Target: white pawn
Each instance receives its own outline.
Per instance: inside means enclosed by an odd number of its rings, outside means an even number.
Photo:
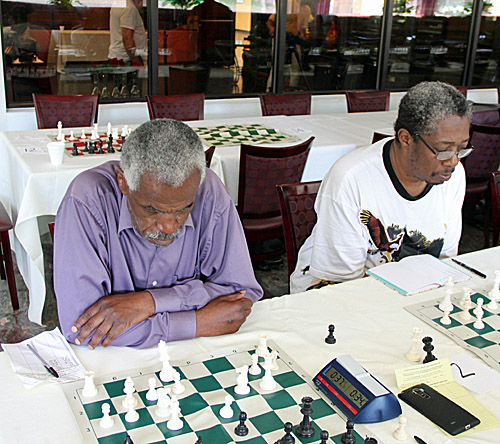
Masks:
[[[500,282],[500,270],[496,270],[495,273],[495,280],[492,288],[490,292],[489,293],[490,303],[487,305],[488,309],[494,310],[498,309],[498,302],[500,299],[500,288],[499,290]]]
[[[476,304],[477,304],[476,308],[474,308],[473,312],[476,317],[482,317],[484,314],[483,306],[484,302],[484,299],[482,298],[478,298]]]
[[[171,408],[171,400],[168,394],[168,390],[165,388],[158,388],[157,391],[158,400],[157,405],[155,412],[158,417],[165,418],[170,416],[171,411],[170,406]]]
[[[248,365],[245,365],[241,367],[236,369],[236,371],[238,374],[237,381],[237,385],[236,385],[234,390],[236,394],[241,395],[245,395],[249,394],[250,390],[250,386],[248,384],[248,373],[249,369]]]
[[[99,423],[100,427],[105,428],[109,428],[113,426],[114,422],[113,418],[110,417],[110,404],[108,403],[103,403],[101,407],[102,413],[103,415]]]
[[[468,287],[464,287],[463,290],[463,294],[462,298],[460,302],[460,305],[462,308],[467,310],[471,308],[471,297],[472,289]]]
[[[451,324],[451,320],[449,315],[450,313],[449,309],[447,306],[444,311],[443,316],[440,320],[440,323],[444,325],[449,325]]]
[[[465,309],[460,312],[459,315],[460,319],[464,322],[466,322],[470,321],[472,317],[469,310],[470,310],[470,306],[469,309]]]
[[[185,390],[185,386],[181,383],[180,378],[181,378],[179,372],[174,370],[173,372],[173,376],[174,384],[172,390],[173,393],[177,395],[183,394]]]
[[[401,415],[399,418],[399,424],[397,429],[393,432],[393,436],[396,440],[403,441],[408,439],[408,435],[406,431],[407,420],[405,416]]]
[[[263,334],[262,334],[260,335],[259,336],[259,343],[256,352],[257,355],[262,358],[269,353],[269,350],[267,346],[267,339],[268,339],[267,335]]]
[[[450,313],[453,309],[453,306],[451,300],[451,296],[453,292],[453,287],[454,283],[452,277],[449,277],[449,278],[446,284],[445,291],[445,295],[442,301],[439,305],[439,309],[444,312],[447,308],[448,309]]]
[[[485,311],[481,310],[477,312],[475,312],[476,319],[474,323],[473,324],[474,329],[480,330],[485,328],[485,325],[482,319],[484,312]]]
[[[421,357],[421,353],[420,340],[422,333],[422,329],[418,327],[413,327],[413,334],[411,339],[412,343],[410,350],[406,353],[405,357],[412,362],[420,362],[422,358]]]
[[[255,353],[251,355],[252,359],[252,364],[249,370],[249,374],[256,376],[260,374],[262,370],[258,364],[259,356]]]
[[[134,383],[131,377],[127,377],[124,383],[124,387],[123,391],[126,395],[122,402],[122,406],[125,408],[128,408],[129,402],[130,399],[134,403],[134,407],[137,403],[137,399],[133,398],[133,394],[135,391]]]
[[[172,405],[171,410],[171,419],[167,421],[167,428],[170,430],[174,431],[179,430],[183,428],[183,422],[180,418],[180,413],[181,411],[178,403],[178,401],[176,405]]]
[[[234,400],[235,399],[229,394],[225,396],[225,405],[221,408],[220,413],[219,413],[222,418],[229,419],[233,417],[234,413],[233,408],[232,410],[231,405]]]
[[[87,398],[93,397],[96,395],[98,391],[94,383],[94,378],[95,372],[91,371],[86,371],[84,374],[85,382],[84,389],[83,387],[82,393],[84,397],[89,397]]]
[[[118,129],[119,128],[115,127],[112,130],[112,135],[114,140],[118,140],[119,136]]]
[[[81,139],[86,139],[86,135],[85,130],[86,129],[82,128],[81,133]]]
[[[278,352],[275,350],[274,349],[271,353],[272,357],[272,363],[273,365],[272,370],[275,371],[279,370],[278,357]]]
[[[135,403],[133,398],[129,398],[131,399],[128,399],[127,407],[127,412],[124,418],[125,420],[126,421],[130,423],[135,422],[139,419],[139,415],[135,409]]]
[[[275,389],[277,384],[272,375],[272,370],[273,366],[272,359],[272,354],[267,354],[264,359],[265,359],[263,367],[264,367],[265,373],[263,377],[260,381],[259,386],[262,390],[266,391],[270,391]]]
[[[126,126],[123,126],[121,136],[126,137],[128,136],[128,125],[124,125]]]
[[[149,389],[145,396],[147,400],[153,402],[158,400],[158,395],[156,389],[156,379],[152,377],[148,379],[148,383]]]
[[[68,139],[69,141],[73,141],[77,139],[76,138],[74,135],[74,131],[72,129],[70,132],[70,135]]]

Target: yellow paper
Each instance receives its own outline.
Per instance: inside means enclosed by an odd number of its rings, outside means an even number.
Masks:
[[[424,364],[411,366],[395,370],[397,385],[401,391],[420,383],[424,383],[436,389],[436,386],[454,381],[449,359],[445,358],[444,359],[440,359]]]

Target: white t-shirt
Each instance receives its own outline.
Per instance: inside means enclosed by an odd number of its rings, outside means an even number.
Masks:
[[[391,140],[385,139],[365,148],[353,150],[334,164],[322,182],[315,205],[318,221],[309,237],[299,251],[297,266],[290,279],[291,294],[304,291],[318,279],[340,282],[363,277],[367,269],[389,261],[396,261],[410,255],[428,253],[438,257],[445,257],[456,255],[461,234],[461,210],[465,192],[465,171],[460,162],[449,180],[439,185],[429,186],[421,196],[415,199],[408,195],[397,179],[392,180],[384,162],[384,147],[387,143],[386,162],[393,173],[388,156]]]
[[[133,35],[136,51],[136,55],[143,56],[147,47],[147,40],[143,20],[137,8],[134,4],[132,0],[116,0],[110,11],[110,44],[108,56],[109,59],[115,58],[126,61],[130,60],[123,43],[121,28],[133,29],[134,33]]]

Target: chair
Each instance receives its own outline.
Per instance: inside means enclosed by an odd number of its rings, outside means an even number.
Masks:
[[[61,121],[64,127],[89,127],[96,123],[98,117],[99,95],[60,95],[42,94],[32,93],[35,108],[37,123],[39,129],[52,128],[56,128],[59,121]]]
[[[299,250],[302,245],[309,236],[317,220],[317,216],[314,207],[317,194],[321,181],[315,181],[293,184],[277,185],[278,196],[283,224],[283,228],[288,267],[288,277],[292,274],[295,269]]]
[[[13,264],[8,231],[14,227],[2,203],[0,201],[0,278],[3,280],[7,279],[11,301],[14,310],[19,310],[19,302],[18,298]]]
[[[481,125],[497,125],[500,120],[499,109],[491,109],[489,110],[477,111],[472,113],[471,119],[471,123]]]
[[[204,105],[205,93],[195,93],[195,94],[160,96],[145,95],[147,102],[150,119],[167,118],[183,121],[202,120],[204,119]]]
[[[462,94],[466,99],[467,97],[467,93],[468,87],[466,86],[456,86],[455,88],[462,93]]]
[[[489,234],[490,198],[488,191],[491,173],[498,170],[500,162],[500,127],[483,125],[472,124],[470,131],[470,139],[475,149],[470,155],[463,160],[467,181],[464,205],[463,215],[474,214],[476,207],[483,199],[485,200],[484,223],[484,247],[489,246]]]
[[[260,101],[262,113],[263,116],[282,115],[309,115],[311,112],[311,93],[297,93],[293,94],[266,94],[260,95]]]
[[[207,168],[211,168],[210,167],[214,152],[215,152],[215,146],[213,146],[211,147],[205,151],[206,165]]]
[[[279,184],[300,182],[307,159],[314,137],[294,146],[278,147],[268,147],[256,146],[241,144],[238,195],[238,204],[237,209],[249,244],[283,237],[282,221],[277,193],[275,187]],[[252,261],[262,261],[283,255],[283,249],[266,253],[260,252],[255,247],[255,251],[250,250]]]
[[[372,144],[373,144],[381,140],[387,138],[392,137],[394,137],[390,135],[377,132],[374,132],[373,135],[372,140]]]
[[[389,110],[390,90],[375,90],[373,91],[347,91],[346,93],[348,113],[361,112],[384,111]]]
[[[53,222],[49,223],[48,222],[48,226],[52,241],[54,241],[54,237],[55,223]]]
[[[492,216],[493,234],[493,245],[497,245],[500,246],[500,171],[496,171],[491,174],[490,179],[491,201]]]

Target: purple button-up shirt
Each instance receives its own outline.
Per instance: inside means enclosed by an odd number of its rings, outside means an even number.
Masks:
[[[146,320],[127,329],[116,338],[112,345],[147,347],[155,345],[162,339],[169,341],[193,338],[196,334],[196,311],[218,296],[245,289],[247,298],[255,302],[264,294],[254,275],[242,227],[234,205],[220,180],[212,171],[207,169],[206,177],[198,189],[193,208],[179,234],[171,244],[165,247],[156,246],[143,239],[134,228],[127,204],[127,198],[119,189],[116,177],[118,162],[114,161],[86,171],[77,176],[71,184],[60,206],[57,214],[54,246],[54,282],[59,318],[63,333],[73,343],[78,333],[71,332],[72,325],[83,312],[104,295],[147,290],[152,294],[156,305],[155,314]]]

